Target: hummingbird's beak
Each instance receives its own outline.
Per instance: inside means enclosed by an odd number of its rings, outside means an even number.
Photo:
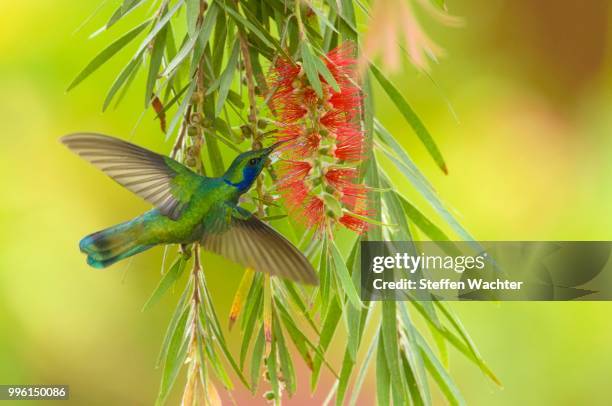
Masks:
[[[277,149],[279,147],[287,142],[286,140],[281,140],[283,141],[279,141],[269,147],[270,150],[273,151]]]
[[[271,155],[274,152],[281,146],[287,142],[286,140],[282,140],[284,141],[279,141],[275,143],[269,147],[265,148],[267,155]]]

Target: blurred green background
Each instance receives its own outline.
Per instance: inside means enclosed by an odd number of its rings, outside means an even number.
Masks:
[[[147,209],[147,205],[68,152],[57,141],[61,135],[76,131],[95,131],[122,136],[161,152],[170,150],[150,112],[141,117],[144,82],[142,74],[118,110],[100,113],[104,94],[130,54],[124,51],[69,95],[64,92],[71,79],[102,47],[136,22],[147,6],[104,35],[88,41],[86,37],[107,19],[110,7],[75,34],[75,30],[101,1],[38,0],[17,2],[3,1],[0,16],[0,170],[3,188],[0,210],[0,383],[59,383],[72,385],[72,404],[151,404],[156,396],[160,372],[153,367],[178,291],[168,296],[148,313],[139,311],[159,279],[161,250],[154,250],[102,273],[88,268],[76,245],[83,235],[127,219]],[[448,0],[450,11],[467,19],[464,29],[445,29],[428,20],[424,25],[448,55],[430,73],[438,85],[409,67],[393,77],[436,138],[448,162],[451,175],[442,176],[393,107],[379,94],[377,108],[385,123],[410,151],[445,200],[475,237],[482,240],[612,240],[612,55],[610,21],[612,10],[608,1],[494,0],[483,2]],[[470,405],[609,405],[609,379],[612,368],[612,305],[605,303],[453,303],[484,356],[505,385],[498,389],[458,354],[452,354],[451,371]],[[205,264],[220,316],[225,316],[242,271],[228,262],[209,259]],[[312,401],[307,391],[307,376],[301,371],[301,390],[292,404],[317,404],[324,396],[323,390]],[[374,388],[370,377],[362,404],[371,404]],[[414,196],[406,181],[396,175],[397,186]],[[250,398],[239,390],[235,400],[242,405]],[[332,382],[328,376],[321,388],[327,390]],[[249,404],[263,402],[259,396]]]

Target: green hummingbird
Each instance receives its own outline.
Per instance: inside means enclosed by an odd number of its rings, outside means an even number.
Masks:
[[[303,283],[316,285],[318,281],[311,264],[300,251],[279,233],[245,209],[238,206],[239,197],[249,190],[263,169],[269,155],[280,143],[261,149],[244,152],[237,156],[222,177],[206,177],[200,175],[173,159],[119,139],[95,133],[79,133],[65,136],[60,140],[67,147],[98,168],[117,182],[156,207],[131,220],[91,234],[83,238],[79,245],[81,252],[87,254],[87,263],[94,268],[101,269],[158,245],[200,243],[203,248],[258,271]]]

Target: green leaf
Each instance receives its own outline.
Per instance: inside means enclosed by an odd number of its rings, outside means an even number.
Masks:
[[[407,404],[406,395],[402,372],[400,368],[399,357],[399,348],[396,313],[396,302],[392,301],[382,301],[382,308],[381,338],[384,346],[385,357],[387,361],[387,365],[391,379],[392,388],[392,392],[394,400],[394,404]],[[398,402],[395,401],[397,398]]]
[[[338,384],[336,398],[336,405],[338,406],[343,405],[351,374],[354,367],[355,363],[351,358],[348,349],[345,352],[339,379],[338,380]]]
[[[215,25],[212,47],[212,69],[215,77],[219,77],[223,62],[225,51],[226,40],[228,39],[228,28],[227,19],[225,13],[219,13],[216,20]]]
[[[142,312],[152,307],[165,293],[180,277],[186,267],[187,261],[184,255],[181,255],[173,264],[169,270],[162,278],[154,291],[143,307]]]
[[[180,298],[167,329],[162,346],[161,350],[156,363],[156,367],[160,366],[166,357],[171,340],[178,325],[180,319],[184,311],[187,307],[188,301],[188,297],[191,295],[192,291],[193,284],[190,278]]]
[[[347,305],[345,309],[345,315],[347,326],[347,331],[348,335],[347,342],[347,348],[354,362],[357,360],[357,354],[361,340],[362,323],[365,319],[364,314],[367,314],[367,308],[357,308]],[[347,268],[352,271],[351,277],[353,286],[361,286],[361,278],[360,261],[355,260],[360,256],[360,244],[361,238],[357,238],[351,250],[347,264]]]
[[[153,90],[158,77],[159,70],[161,65],[165,49],[168,27],[164,27],[160,32],[157,37],[155,37],[150,59],[150,63],[146,86],[145,97],[145,107],[149,106],[152,100]]]
[[[165,103],[164,104],[164,108],[157,114],[157,118],[158,117],[168,111],[173,105],[177,103],[177,102],[184,93],[188,90],[189,86],[188,84],[178,91],[178,93]]]
[[[440,199],[435,191],[404,149],[385,128],[380,122],[375,121],[376,134],[393,152],[384,148],[380,148],[388,158],[396,167],[412,184],[426,200],[444,219],[462,239],[473,243],[476,250],[483,250],[479,243],[475,243],[473,237],[468,233],[448,210]]]
[[[112,43],[92,59],[75,78],[68,87],[67,91],[69,91],[75,87],[94,72],[101,66],[133,40],[152,22],[150,18],[143,23],[134,28]]]
[[[215,131],[205,131],[207,158],[211,165],[213,174],[215,176],[222,176],[225,171],[222,155],[218,145],[217,139],[212,135]],[[205,117],[213,123],[215,119],[215,106],[213,97],[209,97],[204,99],[204,111]],[[209,52],[206,57],[210,57]],[[208,52],[209,48],[207,48]]]
[[[318,273],[320,281],[318,296],[321,302],[321,313],[326,314],[332,298],[332,274],[330,268],[330,260],[329,255],[324,255],[329,251],[327,247],[328,244],[326,235],[323,238],[320,258],[319,263],[319,271]]]
[[[268,46],[273,47],[275,42],[276,42],[266,30],[259,26],[255,19],[247,19],[243,16],[235,9],[230,5],[222,2],[218,0],[215,0],[215,4],[217,4],[223,8],[236,22],[243,27],[248,29],[252,32],[263,42]]]
[[[382,87],[417,135],[435,161],[444,173],[448,173],[448,169],[439,149],[426,127],[401,94],[396,88],[383,74],[375,65],[371,64],[370,69]]]
[[[329,70],[326,65],[320,58],[316,57],[314,59],[315,67],[318,72],[333,89],[335,91],[339,93],[340,89],[335,79]]]
[[[322,85],[319,76],[318,66],[316,61],[316,57],[313,55],[307,42],[303,41],[300,45],[300,51],[302,59],[303,67],[310,84],[313,88],[319,97],[323,98],[323,94]]]
[[[384,344],[381,339],[378,343],[378,348],[376,360],[376,384],[377,404],[380,406],[386,406],[390,405],[390,398],[389,393],[391,384],[390,383],[390,375],[385,353]]]
[[[142,58],[139,57],[131,60],[123,69],[115,80],[106,96],[103,104],[102,111],[106,111],[108,107],[117,93],[129,79],[138,69],[142,63]]]
[[[363,305],[344,261],[335,244],[330,241],[329,247],[330,249],[335,271],[342,285],[344,293],[346,294],[349,301],[354,307],[358,309],[364,306]]]
[[[201,310],[206,313],[208,323],[207,325],[212,333],[213,342],[215,340],[222,351],[226,359],[230,364],[239,378],[246,387],[249,388],[249,386],[241,371],[230,352],[221,329],[217,315],[213,305],[212,300],[205,281],[204,272],[198,272],[198,281],[203,302],[201,304]]]
[[[170,137],[174,130],[185,113],[186,110],[196,86],[196,81],[191,81],[189,86],[179,106],[168,127],[166,135],[166,141]]]
[[[221,112],[230,89],[237,66],[239,51],[240,48],[238,39],[235,39],[231,54],[227,62],[226,67],[222,74],[220,78],[219,91],[215,112],[215,118],[218,117]]]
[[[385,203],[385,207],[387,208],[389,221],[397,225],[397,227],[389,230],[390,240],[393,241],[404,241],[411,242],[413,239],[408,222],[408,218],[404,211],[397,195],[392,191],[393,187],[391,182],[383,171],[381,170],[382,179],[381,180],[381,186],[385,189],[389,189],[389,192],[382,193],[382,199]],[[414,244],[411,243],[411,249],[414,250]]]
[[[296,380],[295,371],[291,357],[291,356],[285,342],[278,317],[274,314],[273,327],[274,334],[277,344],[281,367],[282,375],[286,384],[286,386],[290,396],[294,394],[296,390]]]
[[[151,42],[158,34],[168,23],[172,17],[181,7],[184,1],[185,0],[178,0],[172,8],[160,18],[153,28],[146,37],[141,43],[136,54],[137,55],[141,54]]]
[[[503,387],[500,381],[488,366],[479,356],[475,356],[473,351],[465,344],[463,340],[450,331],[440,323],[436,316],[432,317],[432,311],[423,304],[427,303],[431,304],[433,302],[419,302],[414,300],[410,302],[430,325],[436,328],[444,337],[447,341],[473,363],[478,366],[483,373],[499,386]]]
[[[449,237],[438,227],[425,216],[403,196],[396,191],[391,192],[398,198],[406,214],[419,229],[420,229],[433,241],[449,241]],[[460,254],[459,249],[455,253]]]
[[[337,376],[335,371],[325,358],[324,354],[319,350],[318,346],[314,345],[303,332],[295,323],[292,316],[289,313],[285,307],[279,300],[274,301],[276,305],[275,309],[279,311],[285,328],[292,338],[292,340],[300,353],[307,353],[304,346],[307,346],[314,350],[315,354],[321,358],[323,362],[334,375]],[[309,357],[304,356],[305,363],[309,364]]]
[[[197,22],[200,12],[200,0],[186,0],[186,8],[187,30],[190,37],[194,37],[196,32]]]
[[[287,59],[291,59],[284,48],[277,39],[264,28],[259,22],[256,16],[251,13],[247,7],[243,7],[242,9],[246,16],[246,18],[237,11],[232,4],[228,4],[219,0],[215,0],[215,3],[222,7],[236,22],[240,26],[244,29],[248,29],[252,33],[267,46],[274,48]]]
[[[402,370],[406,379],[409,393],[410,397],[410,403],[416,406],[425,406],[425,403],[423,399],[417,383],[416,378],[407,358],[406,353],[402,351],[400,354],[400,362]]]
[[[161,385],[156,404],[160,405],[164,403],[176,379],[187,354],[189,334],[186,334],[186,327],[190,319],[194,317],[191,313],[189,307],[186,307],[173,333],[164,363]]]
[[[353,5],[353,0],[341,0],[340,6],[340,10],[335,10],[337,14],[341,15],[342,22],[339,26],[339,30],[342,35],[344,40],[349,40],[357,44],[359,38],[359,34],[356,28],[356,22],[355,11]],[[330,1],[328,4],[334,3]]]
[[[122,87],[120,93],[116,96],[113,108],[117,108],[128,92],[132,84],[138,73],[138,69],[133,69]]]
[[[277,374],[278,367],[277,364],[277,341],[273,338],[271,345],[270,353],[267,358],[266,368],[267,370],[271,386],[275,396],[275,399],[280,400],[280,389],[279,378]]]
[[[260,377],[260,371],[261,361],[263,356],[263,352],[265,345],[265,339],[263,329],[263,327],[261,327],[257,336],[253,350],[251,364],[251,387],[252,393],[256,393]]]
[[[373,356],[374,352],[378,345],[379,337],[378,331],[371,343],[366,355],[363,361],[358,375],[354,384],[349,405],[351,406],[355,406],[357,403],[361,389],[367,373],[369,369],[369,365]]]
[[[192,61],[196,67],[199,62],[201,54],[210,38],[216,17],[219,9],[213,4],[206,13],[203,23],[198,35],[189,37],[189,40],[185,42],[163,71],[162,76],[168,76],[180,66],[193,51]],[[199,55],[196,55],[194,49],[197,46],[200,51]]]
[[[402,328],[406,338],[403,347],[409,366],[412,371],[414,378],[420,397],[425,405],[431,405],[431,396],[424,364],[420,351],[418,349],[418,344],[414,332],[414,326],[407,309],[405,305],[399,305],[400,320],[402,321]]]
[[[101,33],[107,30],[119,21],[124,17],[131,13],[133,10],[144,2],[144,0],[124,0],[122,4],[115,11],[111,16],[108,22],[89,36],[89,40],[95,37]]]
[[[471,337],[457,316],[455,315],[447,304],[442,302],[436,301],[435,304],[442,312],[462,338],[465,343],[468,347],[471,353],[483,372],[495,383],[499,386],[503,386],[501,382],[484,361]]]
[[[244,315],[242,319],[241,326],[243,332],[253,332],[255,324],[262,312],[263,298],[263,293],[262,274],[257,273],[254,278],[252,285],[252,287],[248,293],[244,310]],[[243,334],[240,355],[240,360],[239,360],[241,368],[244,366],[248,347],[252,338],[252,334]]]
[[[440,363],[424,339],[414,328],[413,330],[424,359],[427,369],[430,373],[451,405],[461,406],[466,404],[459,390],[448,373]]]
[[[380,178],[379,167],[376,156],[371,152],[368,161],[369,163],[366,168],[365,175],[365,181],[366,185],[374,189],[380,188]],[[375,214],[374,219],[378,221],[382,221],[382,200],[380,194],[375,194],[372,198],[372,208]],[[383,240],[382,229],[380,226],[373,226],[368,229],[366,235],[367,239],[373,241],[379,241]]]
[[[319,339],[319,349],[321,353],[325,353],[332,339],[337,327],[339,321],[342,315],[342,307],[335,296],[331,301],[322,323],[321,333]],[[322,357],[318,356],[314,358],[314,363],[311,375],[311,392],[316,389],[322,363]]]

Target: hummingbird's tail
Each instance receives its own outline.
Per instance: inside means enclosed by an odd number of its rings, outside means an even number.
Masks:
[[[81,252],[87,254],[87,263],[91,266],[98,269],[105,268],[117,262],[146,250],[154,246],[156,244],[146,244],[142,242],[143,230],[143,225],[140,217],[136,219],[96,232],[85,237],[81,240],[79,245]]]

